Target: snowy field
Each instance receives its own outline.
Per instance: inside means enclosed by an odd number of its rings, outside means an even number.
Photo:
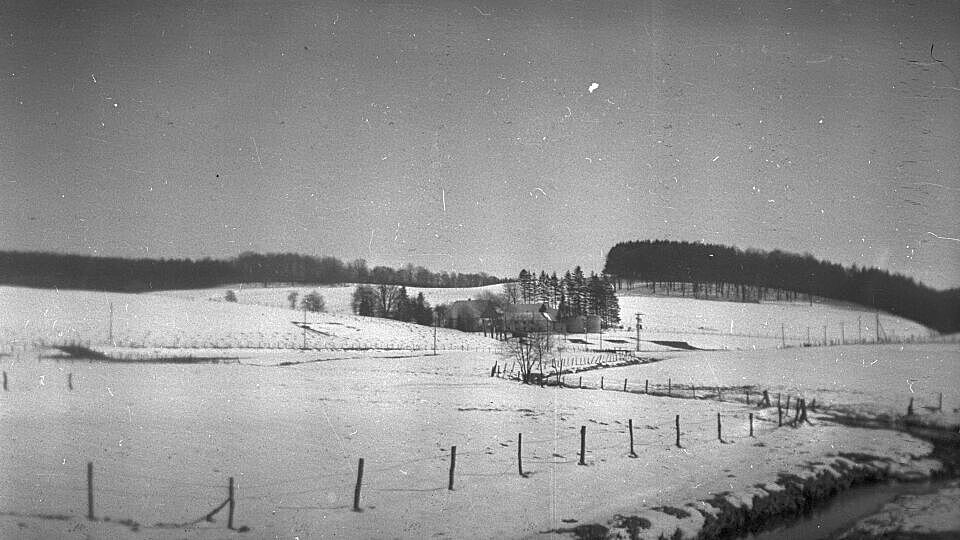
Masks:
[[[958,353],[955,344],[845,346],[740,352],[706,351],[650,353],[659,363],[583,372],[584,385],[595,386],[605,376],[608,390],[528,387],[489,375],[494,362],[502,363],[493,340],[449,330],[438,331],[440,355],[429,355],[433,328],[342,314],[308,314],[311,345],[364,349],[391,342],[419,350],[348,350],[298,351],[304,330],[292,323],[303,314],[279,307],[219,302],[160,294],[136,295],[1,287],[0,292],[0,364],[7,377],[7,390],[0,393],[0,538],[172,538],[281,537],[419,538],[430,536],[497,538],[553,537],[584,522],[617,526],[616,515],[641,515],[652,524],[643,537],[671,536],[677,527],[693,535],[704,518],[694,510],[684,520],[654,507],[680,507],[725,492],[748,496],[783,473],[807,474],[841,459],[840,452],[882,455],[898,468],[929,452],[931,446],[898,432],[836,427],[814,414],[812,426],[777,428],[777,408],[759,409],[734,399],[737,387],[753,386],[868,413],[905,412],[907,399],[914,395],[918,412],[927,413],[932,395],[944,391],[944,411],[957,408]],[[220,364],[105,363],[52,358],[54,350],[33,347],[34,342],[92,342],[105,352],[192,350],[196,356],[230,356],[234,361]],[[645,378],[662,387],[669,376],[676,385],[724,386],[726,400],[657,397],[636,393]],[[227,532],[224,510],[212,522],[196,521],[226,500],[228,477],[236,479],[236,527],[250,527],[248,533]],[[702,307],[676,306],[674,313],[710,313],[718,321],[737,304],[714,302]],[[86,463],[93,462],[96,521],[87,521]],[[360,512],[351,511],[359,457],[365,460]],[[451,447],[458,446],[453,491],[448,490]],[[628,421],[634,420],[636,458],[629,457]],[[586,426],[585,466],[579,465],[580,426]],[[522,477],[517,464],[517,435],[523,433]],[[671,323],[692,331],[708,324],[678,320]],[[675,415],[681,415],[681,448],[675,447]],[[114,345],[106,346],[112,302]],[[745,307],[736,322],[760,319]],[[721,415],[723,443],[717,440],[716,414]],[[754,413],[754,437],[750,437],[748,414]],[[632,392],[622,392],[622,379],[629,379]]]
[[[514,538],[532,535],[555,536],[547,532],[662,505],[680,506],[722,491],[743,492],[775,479],[778,472],[803,472],[807,463],[845,452],[881,452],[900,462],[929,451],[928,445],[901,434],[821,425],[799,429],[776,427],[775,412],[749,409],[741,404],[650,397],[620,392],[529,387],[489,376],[493,354],[452,352],[435,356],[358,354],[346,359],[286,366],[224,365],[129,365],[1,359],[11,387],[0,395],[0,420],[4,425],[0,457],[0,537],[222,538],[229,536],[222,512],[213,523],[188,524],[225,501],[228,476],[236,478],[236,525],[252,529],[242,537],[281,537],[420,538],[428,536]],[[86,462],[94,462],[95,515],[111,521],[86,521]],[[366,458],[360,512],[351,511],[357,460]],[[655,530],[686,526],[670,515],[647,511]],[[458,446],[454,491],[448,491],[450,446]],[[587,426],[585,466],[578,466],[579,426]],[[629,458],[628,418],[634,420],[637,458]],[[523,433],[523,478],[517,464],[517,433]],[[675,414],[681,415],[682,449],[675,448]],[[716,413],[722,413],[725,445],[716,438]],[[315,359],[310,352],[288,352],[288,361]],[[748,409],[756,412],[755,438],[749,438]]]
[[[619,296],[622,324],[625,330],[605,332],[606,337],[620,340],[620,344],[609,340],[601,344],[597,334],[586,336],[589,345],[569,343],[570,349],[623,348],[634,349],[636,345],[635,316],[641,312],[644,326],[641,336],[641,351],[659,351],[671,349],[650,342],[654,340],[684,341],[698,348],[746,350],[796,346],[808,341],[815,346],[824,343],[824,325],[827,343],[852,343],[860,339],[874,341],[877,335],[877,314],[868,310],[834,303],[816,302],[767,302],[760,304],[746,304],[685,298],[648,296]],[[354,285],[330,287],[275,287],[265,288],[238,287],[160,292],[155,295],[191,300],[222,302],[226,289],[234,290],[240,304],[282,309],[288,308],[287,296],[293,290],[301,297],[314,290],[323,295],[328,313],[350,315]],[[421,291],[431,305],[478,298],[484,292],[496,294],[502,292],[502,285],[470,288],[408,288],[408,295],[413,298]],[[882,338],[893,341],[928,338],[932,332],[920,324],[882,312],[879,316]]]
[[[643,324],[642,340],[688,337],[687,341],[703,348],[768,348],[782,346],[781,339],[789,346],[796,346],[807,341],[809,332],[809,342],[817,346],[824,342],[824,326],[828,343],[853,343],[860,339],[871,342],[876,340],[877,330],[876,324],[877,314],[868,310],[829,303],[784,302],[740,303],[669,297],[620,296],[621,320],[625,327],[634,327],[636,314],[641,312]],[[881,337],[894,341],[929,337],[932,331],[918,323],[884,313],[879,314]]]
[[[956,344],[884,345],[855,345],[756,351],[699,351],[662,353],[665,360],[650,364],[613,368],[584,373],[584,385],[598,386],[601,375],[608,381],[630,380],[641,386],[646,379],[660,389],[669,381],[682,389],[677,392],[689,396],[691,384],[700,387],[701,394],[716,395],[715,387],[729,388],[754,387],[754,400],[757,391],[766,389],[773,394],[781,393],[784,401],[787,395],[813,400],[832,411],[869,417],[906,415],[910,398],[914,398],[914,412],[928,422],[947,426],[960,425],[960,351]],[[942,411],[932,410],[940,407],[940,394],[943,394]],[[737,395],[737,399],[746,399],[742,389]]]
[[[316,290],[324,299],[327,312],[337,314],[352,314],[352,296],[356,288],[355,284],[339,286],[323,286],[309,287],[295,286],[285,287],[281,286],[271,287],[228,286],[210,289],[167,291],[159,292],[154,294],[196,300],[223,301],[226,290],[234,290],[238,303],[279,308],[289,308],[288,294],[296,292],[299,299]],[[426,301],[432,306],[451,303],[458,300],[476,299],[483,293],[499,294],[502,290],[503,285],[492,285],[481,287],[451,288],[431,288],[407,287],[407,295],[414,300],[418,293],[423,293]]]
[[[188,299],[160,294],[131,294],[0,287],[0,348],[13,344],[89,342],[94,347],[149,348],[222,349],[233,348],[296,348],[304,345],[304,330],[293,323],[303,321],[303,312],[275,307]],[[433,349],[434,328],[383,319],[333,313],[307,313],[306,322],[313,331],[307,333],[306,346],[312,348],[346,348]],[[438,328],[437,348],[456,350],[488,350],[497,347],[497,342],[479,335]],[[111,303],[114,311],[111,324]]]

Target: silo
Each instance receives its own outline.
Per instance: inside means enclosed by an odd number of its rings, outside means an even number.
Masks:
[[[576,333],[585,333],[585,318],[582,316],[572,316],[565,319],[566,331],[571,334]]]
[[[599,333],[601,330],[601,319],[599,315],[587,315],[585,323],[585,332],[590,333]]]

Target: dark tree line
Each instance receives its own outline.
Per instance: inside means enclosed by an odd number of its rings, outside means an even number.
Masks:
[[[799,255],[778,251],[743,250],[720,245],[656,240],[621,242],[608,251],[604,273],[612,276],[619,288],[624,281],[650,283],[654,289],[681,290],[684,296],[689,285],[690,296],[724,298],[743,301],[759,301],[769,298],[789,300],[810,300],[819,297],[851,302],[888,312],[918,322],[943,333],[960,331],[960,289],[938,291],[918,283],[907,277],[873,268],[849,267],[818,260],[809,254]]]
[[[619,325],[619,305],[613,285],[606,276],[599,276],[591,271],[590,277],[585,276],[580,266],[576,266],[572,273],[568,270],[561,278],[555,272],[548,276],[545,271],[541,271],[539,276],[524,269],[520,271],[514,295],[517,297],[511,300],[527,303],[544,303],[558,310],[560,317],[564,318],[581,315],[599,315],[604,328]]]
[[[432,272],[420,266],[407,265],[396,269],[383,266],[369,268],[362,258],[346,264],[335,257],[317,257],[290,253],[270,254],[244,253],[228,260],[202,259],[132,259],[49,253],[0,251],[0,284],[34,287],[138,292],[152,290],[206,288],[233,283],[294,284],[377,283],[425,287],[472,287],[499,283],[500,279],[481,273]]]

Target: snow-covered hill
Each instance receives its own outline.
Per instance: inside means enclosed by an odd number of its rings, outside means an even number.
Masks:
[[[191,299],[162,294],[130,294],[87,291],[65,291],[7,287],[0,287],[0,343],[88,343],[100,346],[110,344],[122,347],[207,348],[295,348],[304,345],[304,330],[297,323],[303,323],[303,312],[276,307]],[[310,348],[346,348],[433,349],[434,328],[390,320],[339,313],[307,313],[306,346]],[[498,342],[478,335],[440,328],[436,333],[438,349],[481,350],[495,348]]]

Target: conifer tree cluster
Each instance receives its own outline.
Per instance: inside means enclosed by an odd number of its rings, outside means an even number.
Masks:
[[[568,270],[561,278],[555,272],[548,276],[545,271],[540,271],[539,275],[522,268],[519,274],[517,284],[519,301],[525,303],[543,303],[557,310],[562,318],[575,316],[598,315],[604,328],[619,325],[619,304],[612,284],[608,277],[591,272],[589,277],[585,276],[580,266],[576,266],[572,272]]]

